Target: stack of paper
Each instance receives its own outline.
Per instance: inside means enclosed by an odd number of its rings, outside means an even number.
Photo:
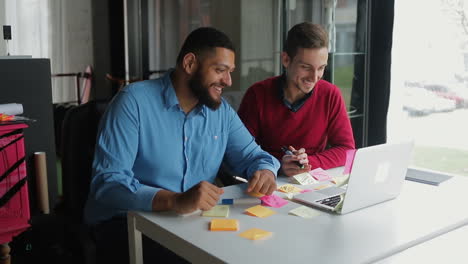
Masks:
[[[238,220],[234,219],[212,219],[210,223],[210,231],[238,231],[239,229],[239,225]]]

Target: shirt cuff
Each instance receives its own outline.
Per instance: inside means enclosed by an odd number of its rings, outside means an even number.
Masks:
[[[158,188],[144,185],[143,186],[139,188],[137,192],[138,202],[141,206],[140,210],[147,211],[152,211],[152,204],[153,200],[156,195],[163,188]]]

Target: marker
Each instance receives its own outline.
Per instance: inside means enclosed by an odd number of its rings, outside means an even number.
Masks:
[[[290,150],[285,146],[281,147],[281,150],[287,155],[294,155],[292,151]],[[298,161],[295,162],[300,169],[304,169],[304,164],[302,164]]]
[[[246,183],[248,183],[248,181],[244,178],[236,176],[232,176],[235,180],[240,181]]]
[[[261,204],[261,200],[257,198],[239,198],[235,199],[231,198],[229,199],[223,199],[221,200],[221,204],[226,205],[246,204]]]

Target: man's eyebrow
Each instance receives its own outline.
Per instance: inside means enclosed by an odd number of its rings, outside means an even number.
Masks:
[[[313,65],[302,61],[299,61],[300,64],[302,64],[306,65],[310,67],[313,67]],[[328,66],[327,65],[327,63],[324,64],[319,66],[320,67]]]
[[[229,65],[221,63],[215,63],[214,65],[218,67],[222,67],[233,70],[235,69],[235,66],[231,68]]]

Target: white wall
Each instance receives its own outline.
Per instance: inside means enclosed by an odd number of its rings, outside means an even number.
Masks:
[[[6,44],[4,40],[3,39],[3,26],[5,23],[5,0],[0,0],[0,24],[1,28],[0,39],[0,56],[2,56],[6,55]]]

